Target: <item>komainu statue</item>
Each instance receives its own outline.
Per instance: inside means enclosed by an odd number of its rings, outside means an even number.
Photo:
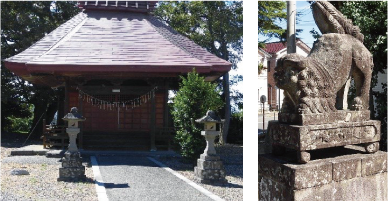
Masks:
[[[268,127],[268,134],[273,154],[283,154],[286,148],[296,150],[299,163],[307,163],[310,159],[310,151],[318,149],[358,144],[364,146],[366,153],[373,153],[379,150],[379,142],[381,134],[380,121],[370,120],[369,101],[369,93],[373,64],[372,55],[363,44],[364,36],[360,33],[360,29],[344,16],[329,3],[317,1],[312,6],[314,18],[323,35],[315,42],[311,51],[307,57],[303,57],[296,54],[289,54],[279,59],[275,69],[274,78],[276,82],[276,86],[284,90],[285,96],[281,110],[278,115],[278,121],[270,121]],[[347,103],[347,96],[352,78],[356,88],[356,97],[352,100],[349,109]]]
[[[283,102],[282,111],[288,113],[310,114],[315,113],[333,112],[339,109],[347,109],[347,95],[352,76],[356,87],[356,96],[350,108],[353,110],[367,110],[369,103],[369,91],[373,65],[372,55],[363,44],[363,37],[358,27],[353,25],[351,21],[344,16],[328,2],[323,2],[317,1],[312,5],[314,18],[318,27],[323,34],[314,44],[310,53],[307,58],[294,54],[289,54],[279,59],[276,67],[274,76],[277,86],[285,91],[285,98]]]

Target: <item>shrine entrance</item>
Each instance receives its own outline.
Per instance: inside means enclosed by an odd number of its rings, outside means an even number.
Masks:
[[[86,86],[70,87],[69,98],[69,107],[77,105],[84,116],[88,121],[83,122],[82,131],[80,135],[81,142],[79,144],[86,149],[120,148],[121,143],[125,149],[142,150],[149,150],[151,146],[152,137],[151,133],[156,129],[166,127],[168,123],[166,116],[168,116],[167,103],[166,99],[168,98],[167,90],[162,87],[148,86]]]

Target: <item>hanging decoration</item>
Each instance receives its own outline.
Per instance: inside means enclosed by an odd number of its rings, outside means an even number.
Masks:
[[[87,102],[87,103],[91,103],[91,105],[96,106],[101,109],[108,110],[113,110],[111,109],[122,107],[120,108],[125,108],[126,110],[135,108],[140,106],[143,104],[147,103],[153,97],[155,97],[155,92],[157,89],[157,87],[154,87],[153,89],[146,93],[138,97],[131,100],[122,101],[116,102],[107,101],[99,99],[91,95],[86,93],[77,87],[76,89],[77,89],[79,94],[79,98]]]

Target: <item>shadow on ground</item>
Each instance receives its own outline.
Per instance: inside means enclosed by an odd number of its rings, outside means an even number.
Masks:
[[[39,139],[33,139],[31,138],[26,141],[26,140],[28,137],[28,133],[22,133],[4,132],[2,130],[1,135],[1,147],[12,148],[19,148],[23,146],[39,144],[42,144],[42,141]]]

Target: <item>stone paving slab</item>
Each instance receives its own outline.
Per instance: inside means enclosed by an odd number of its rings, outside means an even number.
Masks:
[[[105,186],[109,200],[139,200],[146,201],[150,200],[183,201],[187,200],[194,201],[208,201],[213,200],[177,177],[157,165],[145,157],[139,156],[97,156],[97,159],[102,177],[103,182]]]
[[[30,155],[46,155],[46,154],[48,151],[48,149],[44,149],[43,146],[44,145],[29,145],[17,149],[10,152],[10,155],[14,156],[21,155],[25,155],[23,156]]]

